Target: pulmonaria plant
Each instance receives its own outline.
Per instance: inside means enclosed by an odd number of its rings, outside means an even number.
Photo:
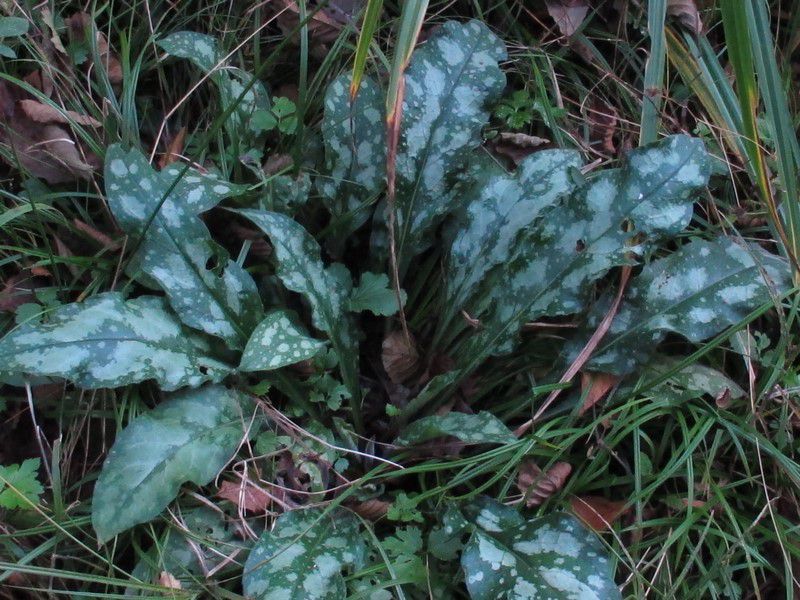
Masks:
[[[104,163],[107,204],[131,241],[125,272],[144,294],[109,292],[58,308],[7,333],[0,343],[0,360],[7,375],[65,378],[86,389],[119,387],[151,381],[165,392],[162,404],[131,421],[117,436],[95,486],[91,518],[100,543],[161,515],[187,482],[203,487],[212,481],[245,443],[270,423],[247,387],[247,376],[267,381],[285,396],[288,409],[306,411],[341,434],[349,422],[358,435],[375,436],[362,416],[365,365],[362,312],[389,319],[399,306],[387,276],[325,259],[345,256],[354,238],[371,239],[373,265],[386,258],[384,91],[382,83],[367,77],[355,98],[350,98],[348,77],[339,77],[328,86],[322,130],[326,158],[315,187],[330,218],[323,246],[295,215],[296,197],[283,199],[276,210],[263,210],[247,185],[175,164],[157,172],[139,150],[110,146]],[[462,382],[490,360],[517,351],[525,322],[564,316],[584,319],[585,325],[552,360],[554,369],[575,357],[607,311],[613,290],[594,301],[595,290],[614,267],[644,264],[630,284],[615,320],[589,365],[592,369],[627,376],[649,359],[668,332],[696,342],[715,335],[788,287],[786,262],[760,248],[730,238],[681,240],[671,253],[663,249],[690,225],[695,197],[707,184],[711,163],[701,142],[679,134],[631,152],[618,167],[583,176],[578,152],[556,149],[534,153],[510,173],[481,151],[481,133],[507,82],[499,65],[506,57],[503,43],[480,22],[448,23],[437,29],[415,53],[408,68],[397,157],[397,252],[404,289],[419,288],[416,267],[436,259],[443,282],[432,294],[436,317],[414,318],[417,304],[405,306],[424,357],[453,356],[452,368],[435,376],[402,410],[393,426],[396,446],[405,447],[450,435],[464,444],[522,444],[485,401],[468,413],[433,414]],[[448,508],[424,545],[416,524],[400,531],[385,547],[411,584],[387,570],[386,580],[415,598],[436,583],[412,575],[429,557],[445,569],[459,557],[465,589],[474,598],[620,598],[603,544],[571,516],[556,512],[533,520],[494,500],[480,497]],[[299,508],[281,515],[252,548],[243,570],[243,591],[253,598],[337,598],[369,589],[383,599],[386,585],[368,579],[381,570],[367,527],[330,492],[331,507]],[[189,59],[212,76],[229,116],[225,129],[238,141],[253,145],[259,134],[257,111],[270,111],[265,88],[241,71],[219,70],[224,58],[211,38],[182,31],[160,42],[162,50]],[[265,308],[258,281],[214,240],[200,215],[234,197],[227,217],[248,220],[268,238],[273,250],[269,262],[282,289]],[[313,394],[289,367],[325,355],[337,371],[350,406],[337,411],[308,402]],[[298,303],[274,304],[276,297],[303,299]],[[360,477],[359,462],[341,467]],[[352,435],[354,451],[365,447]],[[480,326],[468,326],[464,311]]]

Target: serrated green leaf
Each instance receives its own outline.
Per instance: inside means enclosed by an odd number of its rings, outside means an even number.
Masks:
[[[40,463],[40,458],[25,459],[22,464],[15,464],[7,466],[0,465],[0,507],[8,509],[20,508],[25,509],[31,508],[31,503],[38,506],[39,498],[44,490],[42,486],[36,478]]]
[[[244,567],[243,581],[244,593],[255,600],[337,600],[346,596],[345,582],[341,572],[346,568],[360,569],[364,566],[366,558],[366,547],[359,529],[359,522],[351,513],[338,509],[327,514],[323,509],[309,509],[286,512],[278,518],[273,529],[263,534],[252,550]]]
[[[338,356],[344,382],[354,399],[361,398],[357,378],[357,344],[354,321],[345,311],[351,283],[349,274],[344,266],[335,264],[326,269],[321,258],[321,250],[315,239],[297,222],[283,214],[260,210],[242,209],[235,212],[249,219],[270,238],[278,264],[277,275],[289,290],[302,294],[311,306],[313,323],[316,328],[327,333]]]
[[[390,316],[398,312],[397,296],[391,286],[388,275],[366,272],[361,275],[359,286],[352,291],[349,300],[349,309],[354,312],[369,311],[378,316]],[[404,304],[407,297],[405,291],[401,290],[401,299]]]
[[[308,359],[317,354],[326,344],[309,336],[298,326],[291,322],[289,315],[285,310],[275,310],[267,315],[263,321],[256,327],[249,340],[243,353],[239,370],[247,372],[276,369]]]
[[[117,387],[152,379],[164,390],[173,390],[185,386],[197,386],[207,381],[218,382],[230,372],[230,367],[213,358],[208,341],[184,328],[168,309],[163,298],[145,296],[127,301],[117,292],[94,296],[83,302],[64,305],[47,314],[47,322],[25,325],[11,331],[0,342],[0,363],[6,372],[66,378],[85,388]]]
[[[256,428],[249,428],[253,406],[248,396],[221,386],[209,386],[175,394],[152,410],[138,417],[119,433],[106,459],[95,487],[92,504],[92,522],[101,544],[134,525],[149,521],[159,515],[177,495],[181,485],[188,481],[200,486],[209,483],[233,456],[248,430],[254,435]]]
[[[369,78],[364,79],[355,100],[351,101],[349,92],[350,76],[344,75],[331,82],[326,91],[322,132],[325,148],[326,174],[317,179],[317,187],[326,200],[326,206],[335,219],[335,234],[340,244],[369,218],[370,203],[375,200],[385,185],[386,150],[384,112],[384,92]]]
[[[224,60],[225,54],[219,49],[217,41],[214,37],[196,32],[183,31],[172,34],[157,42],[164,51],[177,57],[188,59],[205,73],[210,74],[210,78],[218,88],[222,112],[228,110],[237,100],[249,83],[253,84],[233,111],[225,124],[227,131],[247,142],[250,133],[254,133],[258,129],[251,127],[251,120],[258,111],[270,111],[269,97],[261,81],[253,81],[252,75],[240,69],[227,65]]]
[[[233,348],[242,349],[250,334],[262,317],[263,311],[255,283],[246,271],[230,259],[220,260],[221,276],[206,266],[217,248],[199,215],[213,207],[225,198],[242,193],[245,188],[228,183],[213,175],[200,173],[190,169],[180,178],[181,169],[172,166],[160,172],[155,171],[141,152],[133,149],[126,152],[118,144],[108,148],[105,165],[105,174],[108,204],[121,227],[130,235],[144,238],[129,267],[130,273],[143,272],[165,291],[172,307],[187,325],[222,338]],[[158,211],[151,223],[149,218]]]
[[[29,24],[28,20],[23,18],[10,16],[0,17],[0,38],[13,37],[18,37],[28,33]]]
[[[525,521],[515,510],[488,498],[481,498],[475,505],[473,519],[475,529],[463,552],[461,560],[470,597],[476,600],[495,600],[499,598],[551,598],[555,600],[611,600],[622,597],[615,584],[604,547],[595,535],[586,529],[572,516],[562,513],[552,513],[544,517]]]
[[[755,246],[743,246],[727,237],[712,241],[694,240],[665,258],[653,261],[629,285],[622,304],[600,346],[589,362],[587,368],[622,375],[632,372],[640,364],[648,359],[668,333],[676,333],[694,342],[699,342],[738,322],[759,305],[771,299],[770,290],[764,278],[765,274],[776,292],[782,292],[790,287],[790,270],[786,261]],[[586,329],[593,329],[605,313],[611,298],[607,297],[594,306]],[[567,359],[578,352],[586,339],[585,334],[566,346]]]
[[[404,265],[429,244],[428,237],[439,221],[459,203],[458,197],[451,193],[454,178],[464,167],[472,151],[481,145],[481,128],[488,122],[490,105],[499,98],[507,80],[497,64],[506,58],[505,45],[482,22],[474,20],[467,23],[445,22],[414,53],[405,74],[405,88],[396,165],[396,246],[400,265]]]
[[[489,412],[482,411],[476,414],[469,414],[457,412],[451,412],[445,415],[433,415],[421,418],[404,429],[394,443],[399,446],[407,446],[421,443],[434,438],[444,436],[453,436],[466,443],[492,443],[503,444],[514,443],[517,439],[514,435],[502,422]]]
[[[706,184],[710,168],[708,157],[701,141],[677,134],[657,143],[631,151],[621,168],[601,172],[570,196],[543,209],[538,220],[520,235],[504,268],[502,281],[488,290],[470,314],[486,325],[480,334],[474,335],[463,354],[472,363],[485,357],[487,352],[509,352],[522,322],[543,317],[572,314],[584,309],[595,281],[613,267],[632,262],[631,253],[644,254],[657,240],[674,235],[687,226],[692,214],[693,195]]]

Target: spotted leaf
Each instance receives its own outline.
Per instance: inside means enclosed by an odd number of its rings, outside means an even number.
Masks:
[[[185,386],[197,386],[207,381],[218,382],[230,372],[230,367],[216,360],[207,341],[183,327],[161,298],[146,296],[127,301],[118,293],[105,293],[90,298],[83,302],[64,305],[46,314],[46,321],[26,324],[9,332],[0,342],[0,362],[5,372],[66,378],[85,388],[117,387],[152,379],[164,390],[173,390]]]
[[[339,357],[339,362],[345,384],[354,398],[360,397],[357,375],[357,341],[354,337],[355,323],[346,311],[351,284],[349,271],[338,263],[326,268],[321,260],[321,250],[315,239],[298,223],[284,214],[261,210],[243,209],[234,212],[247,218],[260,228],[270,239],[278,265],[277,275],[288,289],[303,295],[311,306],[314,326],[328,335],[334,349]]]
[[[386,158],[384,107],[384,93],[369,77],[363,80],[355,100],[351,101],[349,92],[350,76],[340,76],[328,86],[325,98],[322,131],[325,148],[326,173],[317,180],[318,189],[325,198],[327,207],[333,215],[334,236],[341,245],[348,235],[360,227],[369,217],[371,204],[375,202],[384,187]]]
[[[447,22],[437,29],[413,55],[405,75],[405,90],[402,108],[401,129],[396,160],[396,247],[401,266],[427,246],[434,226],[459,203],[458,196],[452,193],[452,185],[457,174],[462,171],[471,153],[482,144],[481,129],[488,121],[490,105],[498,99],[507,82],[497,64],[506,58],[505,45],[483,23],[474,20],[467,23]]]
[[[292,322],[286,311],[276,310],[267,315],[263,321],[258,325],[252,334],[245,348],[239,369],[241,371],[251,371],[272,370],[308,359],[317,354],[326,344],[309,336],[298,326]]]
[[[209,35],[193,32],[183,31],[172,34],[156,43],[166,52],[180,58],[188,59],[210,77],[219,90],[221,109],[225,112],[239,100],[240,95],[244,94],[226,122],[225,127],[231,134],[248,141],[258,130],[252,122],[258,111],[270,111],[269,97],[262,83],[243,70],[228,65],[224,53],[220,50],[216,39]],[[252,83],[251,87],[245,93],[245,88]]]
[[[105,461],[95,487],[92,504],[92,523],[101,543],[135,525],[146,522],[158,516],[177,495],[181,485],[188,481],[200,486],[209,483],[232,457],[249,429],[253,407],[247,395],[217,385],[177,393],[154,409],[136,418],[118,435]]]
[[[519,236],[504,267],[502,281],[489,289],[471,314],[485,324],[482,332],[472,338],[470,348],[463,354],[473,363],[490,352],[500,353],[509,351],[522,322],[548,316],[567,315],[584,310],[594,282],[614,266],[631,263],[636,255],[643,254],[658,240],[675,235],[688,225],[692,213],[693,195],[705,185],[709,175],[710,163],[702,142],[682,135],[677,135],[630,153],[623,167],[600,173],[567,197],[544,208],[536,222]]]
[[[445,415],[434,415],[421,418],[405,428],[395,442],[396,445],[403,446],[418,444],[442,436],[453,436],[463,442],[472,444],[483,443],[490,443],[503,444],[514,443],[517,439],[514,435],[502,422],[489,412],[483,411],[476,414],[469,414],[457,412],[451,412]]]
[[[143,154],[137,150],[126,151],[116,144],[107,150],[105,173],[108,204],[121,227],[136,239],[144,236],[140,246],[129,267],[131,273],[141,272],[165,291],[172,307],[187,325],[222,338],[233,348],[242,349],[249,334],[261,319],[263,312],[255,283],[247,272],[220,252],[199,214],[212,208],[224,198],[243,193],[244,187],[230,184],[216,177],[189,170],[181,177],[182,168],[173,165],[159,172],[152,168]],[[208,269],[207,264],[216,257],[219,269]]]
[[[750,311],[771,300],[770,286],[775,293],[785,291],[791,284],[789,267],[786,261],[755,246],[744,246],[728,238],[721,238],[714,241],[694,240],[665,258],[653,261],[629,285],[622,304],[599,348],[586,368],[622,375],[629,373],[649,358],[668,333],[676,333],[694,342],[699,342],[742,320]],[[593,309],[586,330],[593,330],[605,313],[611,300],[609,296],[602,299]],[[588,331],[567,346],[568,359],[578,353],[590,334]]]
[[[462,554],[461,563],[470,597],[476,600],[547,598],[558,600],[612,600],[622,597],[614,582],[612,570],[603,545],[595,535],[586,529],[572,516],[562,513],[553,513],[541,518],[526,520],[515,510],[488,498],[480,498],[469,511],[475,528]]]
[[[359,531],[359,521],[350,513],[340,509],[327,512],[321,508],[286,512],[278,518],[273,529],[263,534],[252,550],[245,565],[243,577],[244,594],[255,600],[333,600],[347,597],[345,582],[341,572],[344,568],[361,569],[366,563],[367,548]]]

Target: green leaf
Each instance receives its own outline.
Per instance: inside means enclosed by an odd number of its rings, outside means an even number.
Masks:
[[[244,209],[234,211],[250,220],[270,238],[278,264],[277,275],[288,289],[303,295],[311,305],[313,322],[316,328],[328,334],[334,349],[338,355],[344,381],[354,399],[360,399],[360,391],[357,378],[357,341],[354,336],[355,326],[352,318],[346,314],[346,305],[349,292],[349,272],[341,265],[333,265],[326,270],[321,259],[321,250],[315,239],[298,223],[286,215],[267,211]]]
[[[570,196],[541,209],[538,219],[519,236],[503,269],[502,279],[488,289],[470,313],[484,324],[484,329],[472,337],[463,354],[471,365],[477,364],[490,352],[501,353],[510,351],[516,335],[523,322],[547,316],[566,315],[582,311],[587,303],[596,280],[605,275],[611,267],[632,263],[632,255],[642,255],[659,240],[676,234],[686,227],[692,215],[693,195],[706,184],[710,167],[702,141],[678,135],[630,152],[622,168],[601,172]]]
[[[223,112],[230,108],[244,91],[246,86],[252,82],[253,84],[233,111],[225,124],[226,128],[232,135],[242,138],[247,142],[251,132],[258,131],[251,124],[251,120],[258,111],[270,111],[269,97],[262,83],[253,79],[252,75],[240,69],[227,65],[224,60],[225,54],[219,49],[217,41],[214,37],[194,32],[184,31],[171,34],[157,43],[164,51],[177,57],[188,59],[205,73],[210,74],[210,78],[219,89],[221,108]]]
[[[18,58],[14,50],[8,46],[4,44],[0,43],[0,56],[6,58],[13,59]]]
[[[319,352],[326,344],[309,336],[299,327],[291,322],[288,311],[276,310],[269,313],[252,334],[243,353],[239,371],[252,371],[273,370],[311,358]]]
[[[451,412],[445,415],[434,415],[421,418],[405,428],[394,443],[400,446],[408,446],[421,443],[431,439],[443,436],[453,436],[466,443],[492,443],[503,444],[514,443],[517,439],[514,435],[502,422],[489,412],[482,411],[476,414],[469,414],[457,412]]]
[[[494,163],[482,164],[462,201],[466,206],[465,214],[452,244],[447,265],[447,319],[443,321],[443,328],[461,310],[474,311],[478,308],[472,305],[470,298],[481,290],[481,282],[498,285],[518,243],[521,232],[535,223],[542,211],[573,191],[576,186],[570,171],[581,166],[582,162],[577,151],[547,150],[528,156],[513,173],[508,173]]]
[[[482,22],[474,20],[463,24],[452,21],[444,23],[414,53],[405,74],[405,92],[402,110],[401,129],[396,162],[397,254],[401,265],[426,248],[433,229],[445,215],[460,203],[458,196],[450,192],[454,178],[464,167],[472,151],[482,145],[481,128],[488,123],[490,105],[497,101],[507,81],[497,64],[506,58],[505,45]]]
[[[429,535],[428,548],[431,554],[442,561],[450,561],[455,559],[464,546],[465,533],[469,530],[469,524],[460,511],[454,504],[448,504],[442,514],[441,519],[441,526],[433,529]]]
[[[366,547],[359,529],[359,522],[352,514],[340,509],[326,513],[323,509],[314,508],[305,510],[295,510],[280,516],[272,530],[263,534],[252,550],[245,565],[243,577],[244,594],[255,600],[335,600],[346,597],[345,581],[340,571],[346,568],[361,569],[366,562]]]
[[[665,382],[657,386],[651,393],[658,394],[668,394],[678,400],[696,398],[706,395],[716,399],[727,392],[733,400],[746,396],[746,392],[734,381],[721,372],[708,366],[697,363],[693,363],[671,374]],[[664,355],[656,355],[652,361],[642,369],[647,376],[654,378],[671,372],[680,361],[676,358]]]
[[[223,199],[244,192],[244,187],[228,183],[213,175],[205,175],[190,169],[180,178],[181,168],[172,166],[160,172],[155,171],[141,152],[133,149],[126,152],[118,144],[107,149],[105,173],[108,204],[121,227],[130,235],[144,238],[129,268],[132,273],[143,272],[165,291],[172,307],[187,325],[224,339],[232,348],[241,349],[264,313],[256,286],[250,275],[234,262],[224,257],[218,261],[222,276],[206,266],[219,249],[199,215],[215,206]]]
[[[27,509],[31,508],[31,503],[38,506],[39,498],[44,490],[37,479],[37,475],[40,464],[40,458],[25,459],[21,465],[17,464],[6,466],[0,465],[0,507],[8,509],[22,508]]]
[[[350,310],[354,312],[369,311],[378,316],[390,316],[398,312],[397,297],[390,284],[389,277],[384,274],[378,274],[366,272],[361,275],[359,286],[352,291],[348,305]],[[401,290],[401,298],[404,304],[407,297],[405,291]]]
[[[599,348],[588,363],[587,368],[622,375],[629,373],[649,358],[668,333],[676,333],[694,342],[699,342],[742,320],[750,311],[771,300],[770,290],[764,278],[765,274],[778,294],[790,287],[790,270],[786,261],[755,246],[743,246],[727,237],[712,241],[694,240],[665,258],[651,262],[627,288],[623,302]],[[588,321],[587,330],[593,330],[606,311],[610,301],[610,294],[596,304]],[[589,331],[566,346],[567,361],[576,354],[585,341]]]
[[[13,37],[18,37],[27,33],[29,26],[28,20],[18,17],[5,16],[7,17],[0,17],[0,38]]]
[[[247,396],[221,386],[209,386],[175,394],[152,410],[136,418],[117,437],[106,459],[95,487],[92,504],[92,522],[101,544],[134,525],[149,521],[159,515],[177,495],[181,485],[188,481],[200,486],[210,482],[231,459],[248,431],[255,433],[256,427],[250,427],[253,405]]]
[[[64,305],[47,314],[47,321],[36,324],[27,324],[11,331],[0,342],[0,363],[7,372],[67,378],[83,388],[117,387],[152,379],[164,390],[173,390],[185,386],[197,386],[207,381],[218,382],[230,372],[231,368],[213,358],[210,346],[206,340],[186,329],[168,309],[162,298],[147,296],[125,301],[119,293],[105,293],[90,298],[84,302]]]
[[[470,597],[476,600],[494,600],[498,598],[551,598],[557,600],[611,600],[622,597],[615,584],[604,546],[593,533],[587,530],[572,516],[562,513],[552,513],[544,517],[526,521],[513,509],[488,498],[483,498],[475,503],[472,520],[476,527],[464,550],[461,560]]]
[[[326,174],[317,179],[317,187],[327,201],[327,207],[334,217],[335,236],[342,244],[348,235],[360,227],[369,217],[371,202],[376,199],[385,186],[386,153],[383,91],[369,78],[364,79],[355,100],[351,102],[349,91],[350,77],[343,75],[332,82],[326,91],[322,129],[325,151]]]

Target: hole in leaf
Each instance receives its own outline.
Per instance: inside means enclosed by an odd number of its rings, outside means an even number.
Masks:
[[[584,251],[586,247],[585,241],[583,239],[579,239],[576,243],[575,247],[575,251],[580,253]]]
[[[625,232],[632,232],[635,228],[635,224],[633,220],[628,218],[626,218],[621,221],[620,227],[620,231]]]

